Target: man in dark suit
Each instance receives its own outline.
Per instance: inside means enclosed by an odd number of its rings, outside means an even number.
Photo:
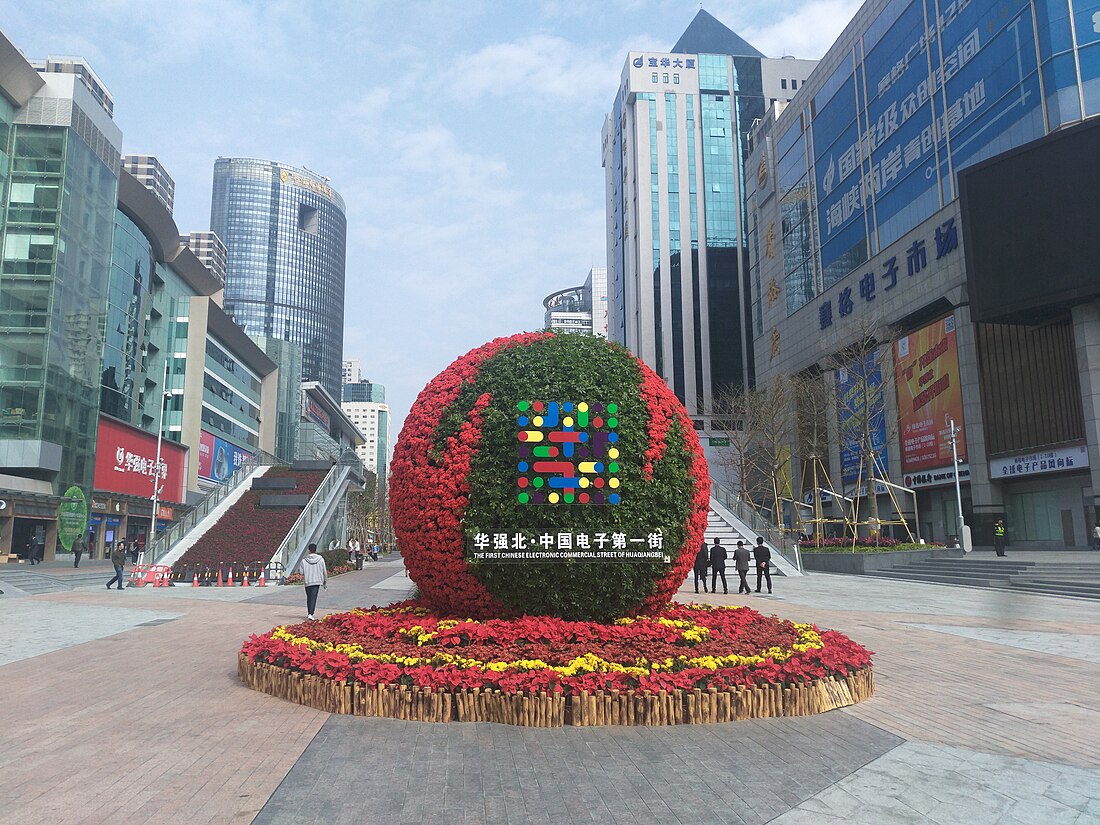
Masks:
[[[768,593],[772,594],[772,583],[770,575],[770,565],[771,551],[764,543],[763,537],[757,537],[756,545],[753,549],[753,556],[757,567],[756,584],[756,592],[760,594],[761,590],[762,578],[766,578],[768,589]]]
[[[714,543],[710,549],[710,566],[712,570],[712,574],[711,593],[716,592],[716,584],[720,575],[723,583],[723,592],[728,594],[728,587],[725,575],[725,564],[727,557],[727,553],[724,547],[721,546],[719,538],[715,538]]]

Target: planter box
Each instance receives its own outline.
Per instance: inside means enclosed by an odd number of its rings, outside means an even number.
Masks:
[[[926,550],[913,550],[866,552],[855,551],[803,552],[801,557],[804,569],[813,571],[851,574],[858,574],[936,558],[961,558],[965,556],[963,549],[949,548],[930,548]]]

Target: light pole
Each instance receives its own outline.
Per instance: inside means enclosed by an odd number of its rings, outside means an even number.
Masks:
[[[156,456],[154,464],[154,474],[152,502],[152,513],[149,538],[147,545],[150,551],[150,564],[155,563],[155,550],[154,545],[158,513],[159,497],[162,487],[160,475],[160,467],[162,447],[164,410],[167,399],[172,396],[167,387],[167,382],[169,365],[167,356],[165,360],[157,434],[157,443]]]
[[[958,510],[959,530],[959,542],[964,552],[970,552],[972,548],[971,534],[969,526],[965,524],[963,509],[957,447],[957,436],[962,430],[955,425],[952,417],[948,416],[946,420],[949,428],[952,449],[954,476]]]

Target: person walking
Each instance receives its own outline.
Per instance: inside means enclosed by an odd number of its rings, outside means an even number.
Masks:
[[[78,568],[82,556],[85,551],[87,540],[86,534],[82,534],[73,543],[72,549],[74,556],[74,568]]]
[[[761,593],[762,578],[766,579],[768,588],[768,593],[772,594],[772,583],[770,573],[770,567],[771,551],[764,543],[763,537],[757,537],[756,541],[756,545],[753,549],[753,555],[757,566],[756,585],[755,593]]]
[[[125,541],[118,541],[113,545],[110,558],[115,570],[115,576],[110,580],[106,584],[107,589],[111,589],[112,584],[117,583],[117,590],[123,590],[123,579],[124,567],[126,559]]]
[[[135,538],[129,541],[129,550],[131,557],[131,564],[137,565],[140,548],[138,541]]]
[[[1100,551],[1100,522],[1099,520],[1093,530],[1093,540],[1094,550]]]
[[[31,533],[26,546],[26,554],[29,561],[32,566],[37,563],[37,547],[34,535]]]
[[[998,557],[1006,557],[1005,548],[1005,527],[1003,519],[998,519],[994,526],[994,548]]]
[[[311,543],[308,547],[307,555],[301,562],[300,569],[303,574],[307,603],[307,620],[313,620],[319,591],[322,587],[327,591],[327,569],[324,559],[317,552],[317,545]]]
[[[739,577],[739,582],[738,593],[750,593],[751,589],[747,581],[747,574],[750,568],[750,550],[745,545],[743,541],[739,540],[734,553],[734,557],[735,567]]]
[[[707,576],[709,564],[709,548],[704,538],[695,560],[693,569],[694,577],[695,592],[698,593],[699,589],[700,580],[702,580],[704,593],[708,593],[707,582]]]
[[[721,546],[719,538],[715,538],[714,543],[710,549],[709,559],[712,572],[711,592],[716,594],[716,586],[718,577],[721,576],[723,584],[723,592],[728,595],[728,587],[725,572],[725,564],[727,557],[727,552],[725,548]]]

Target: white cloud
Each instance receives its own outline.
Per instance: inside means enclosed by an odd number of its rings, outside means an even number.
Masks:
[[[862,0],[810,0],[794,7],[787,6],[781,16],[774,16],[775,5],[723,5],[712,11],[715,16],[763,53],[771,58],[789,55],[803,59],[820,59],[835,42],[862,4]]]
[[[611,55],[604,51],[581,47],[561,37],[539,34],[511,42],[493,44],[473,53],[461,55],[455,60],[448,74],[462,91],[478,95],[502,95],[525,93],[535,100],[572,101],[606,97],[615,88],[624,55]]]

